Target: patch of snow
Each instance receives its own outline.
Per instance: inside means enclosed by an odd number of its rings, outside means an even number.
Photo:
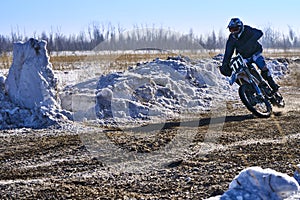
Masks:
[[[285,199],[294,200],[299,199],[300,189],[299,184],[295,178],[268,168],[269,169],[263,169],[260,167],[248,167],[240,172],[233,180],[230,184],[228,190],[222,195],[217,196],[206,199],[209,200],[240,200],[238,199],[247,200],[281,200]]]
[[[286,61],[282,61],[279,59],[270,59],[266,62],[267,64],[267,66],[270,70],[273,76],[277,78],[277,79],[280,78],[285,75],[288,71],[288,62]]]

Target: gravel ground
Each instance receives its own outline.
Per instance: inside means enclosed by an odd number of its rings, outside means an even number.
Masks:
[[[203,199],[224,193],[232,179],[243,169],[250,166],[260,166],[264,168],[270,168],[293,176],[296,164],[300,164],[299,144],[300,140],[300,127],[299,123],[300,109],[299,65],[294,64],[290,67],[291,72],[286,79],[281,81],[281,91],[287,104],[285,108],[276,111],[274,116],[268,119],[262,119],[252,116],[239,101],[233,102],[227,102],[227,117],[212,118],[208,115],[200,116],[196,119],[190,119],[183,122],[172,122],[150,125],[145,128],[118,129],[86,126],[74,124],[73,128],[37,130],[33,129],[0,130],[0,199],[7,199],[153,199]]]

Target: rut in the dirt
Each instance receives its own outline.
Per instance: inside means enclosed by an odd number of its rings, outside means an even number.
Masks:
[[[289,81],[287,85],[282,79],[281,89],[287,104],[286,108],[277,115],[267,119],[254,118],[239,102],[235,102],[239,107],[229,107],[221,132],[210,132],[212,140],[207,139],[211,118],[207,117],[195,120],[187,120],[181,123],[174,122],[166,123],[165,127],[147,135],[144,131],[138,134],[142,129],[120,130],[105,130],[105,137],[126,152],[140,153],[146,156],[169,144],[175,136],[183,132],[192,133],[191,143],[173,150],[176,155],[178,149],[178,160],[172,160],[159,168],[149,168],[132,171],[128,168],[118,169],[109,164],[104,160],[99,159],[89,149],[83,141],[81,135],[86,132],[72,132],[61,130],[38,130],[30,129],[8,130],[0,131],[0,199],[84,199],[124,199],[128,198],[147,199],[203,199],[224,193],[227,189],[230,182],[242,169],[251,166],[259,166],[276,170],[292,176],[295,169],[295,165],[300,163],[299,145],[300,141],[300,127],[299,123],[300,109],[300,91],[298,81]],[[203,143],[211,142],[213,148],[203,152]],[[163,159],[151,157],[153,165]],[[91,134],[91,133],[95,129],[87,129],[86,134]],[[291,74],[292,78],[298,77],[298,74]]]

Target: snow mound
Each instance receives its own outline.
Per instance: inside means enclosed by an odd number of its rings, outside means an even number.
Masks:
[[[0,77],[0,98],[1,102],[0,111],[0,129],[11,128],[26,127],[41,128],[56,124],[60,121],[63,121],[71,118],[70,113],[61,109],[59,100],[56,89],[57,81],[52,70],[52,66],[47,55],[46,45],[46,41],[40,41],[32,38],[25,42],[19,42],[14,44],[13,49],[13,63],[6,78],[3,76]]]
[[[151,62],[141,63],[124,72],[117,72],[101,76],[97,84],[96,97],[96,116],[100,119],[110,119],[110,118],[122,120],[147,119],[160,118],[164,119],[169,118],[173,118],[181,114],[193,114],[210,110],[213,104],[218,100],[223,104],[225,99],[229,99],[235,96],[229,87],[224,76],[219,73],[217,61],[210,59],[203,61],[199,61],[196,65],[189,62],[189,60],[179,56],[180,57],[170,57],[168,60],[156,59]]]
[[[229,200],[239,199],[252,200],[256,199],[269,200],[281,200],[289,197],[299,191],[300,188],[298,183],[295,178],[291,177],[286,174],[281,173],[271,169],[263,169],[259,167],[250,167],[241,171],[239,175],[230,183],[229,188],[220,198],[222,200]]]
[[[191,62],[189,58],[179,56],[177,57],[171,57],[166,60],[156,59],[151,62],[144,63],[140,63],[124,72],[117,72],[101,76],[97,84],[96,91],[96,103],[95,110],[97,118],[106,120],[113,119],[116,121],[133,120],[141,120],[158,118],[163,119],[173,119],[179,116],[206,112],[213,109],[217,109],[221,106],[228,100],[238,100],[237,85],[230,87],[227,78],[220,74],[218,67],[221,63],[223,55],[218,55],[217,58],[196,60]],[[275,77],[279,78],[285,74],[288,68],[287,63],[278,62],[277,60],[268,60],[267,65],[274,74]]]
[[[39,105],[46,104],[51,106],[59,107],[55,98],[55,89],[57,82],[51,69],[52,67],[49,62],[46,52],[46,42],[42,41],[38,42],[37,40],[31,39],[25,43],[18,42],[14,44],[13,58],[13,62],[6,80],[5,84],[6,90],[12,102],[20,106],[25,108],[32,109]]]
[[[287,60],[285,59],[268,59],[266,62],[267,66],[271,71],[273,76],[278,79],[284,76],[288,71],[288,66],[289,64]]]

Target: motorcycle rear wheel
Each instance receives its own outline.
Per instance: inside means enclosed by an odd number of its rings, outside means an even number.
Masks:
[[[246,84],[241,85],[239,89],[239,95],[243,103],[247,108],[250,111],[255,115],[262,118],[269,118],[272,112],[272,107],[270,103],[266,98],[258,96],[253,88],[250,84],[246,83]]]

